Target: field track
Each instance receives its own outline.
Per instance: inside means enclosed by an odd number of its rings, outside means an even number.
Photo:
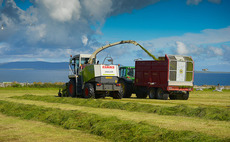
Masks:
[[[89,100],[73,98],[61,98],[55,97],[58,89],[50,88],[43,89],[9,88],[0,88],[0,101],[6,102],[10,102],[15,105],[19,103],[26,105],[30,105],[47,108],[57,109],[63,111],[75,111],[102,118],[107,122],[109,127],[110,118],[116,118],[121,124],[121,126],[125,125],[129,125],[133,133],[136,132],[135,127],[140,126],[147,127],[145,128],[153,131],[158,130],[163,135],[159,136],[156,132],[154,137],[141,134],[135,139],[129,138],[133,135],[130,135],[126,140],[131,141],[136,141],[140,138],[145,138],[149,137],[152,141],[156,140],[158,141],[171,140],[184,141],[199,140],[199,138],[205,141],[230,141],[230,124],[229,120],[230,98],[230,91],[222,92],[213,92],[209,91],[197,92],[193,92],[188,101],[178,100],[167,100],[165,101],[161,100],[139,99],[134,98],[118,100],[114,100],[110,98],[95,100]],[[42,140],[58,141],[62,141],[67,135],[74,139],[77,137],[79,141],[112,141],[117,139],[106,134],[99,134],[94,131],[88,131],[84,129],[63,129],[63,127],[53,126],[48,122],[43,123],[39,121],[18,119],[21,117],[19,116],[13,116],[8,112],[3,112],[2,110],[0,125],[0,129],[5,131],[0,132],[0,141],[9,141],[11,137],[17,141],[28,141],[29,137],[22,137],[19,135],[25,135],[25,129],[30,129],[22,126],[25,124],[38,123],[43,126],[41,127],[48,128],[50,133],[42,133],[40,129],[31,128],[32,132],[36,135],[40,134],[45,135]],[[150,112],[140,109],[136,112],[134,107],[130,111],[130,107],[125,109],[123,108],[126,103],[130,105],[135,105],[139,107],[149,107],[164,108],[162,109],[156,110],[160,112]],[[11,120],[20,121],[20,125],[16,125],[4,123],[2,122]],[[182,109],[175,113],[175,110],[167,111],[178,106],[182,106]],[[181,113],[181,111],[187,110],[195,112],[193,116],[186,113]],[[54,133],[52,129],[56,129],[64,132],[59,134],[59,137]],[[14,129],[21,129],[23,130],[16,133],[6,133],[9,132],[14,131]],[[98,106],[100,107],[91,105],[94,103],[102,103]],[[124,141],[125,136],[121,137],[118,141]],[[73,134],[73,131],[78,131],[79,135]],[[108,129],[100,126],[101,131]],[[53,139],[47,136],[49,135],[54,135]],[[88,102],[83,105],[78,102]],[[196,110],[201,110],[201,113],[197,113]],[[173,134],[180,136],[174,138]],[[40,100],[36,100],[35,98],[41,98]],[[73,102],[76,101],[80,104],[75,103]],[[31,98],[25,98],[29,96]],[[66,101],[60,101],[64,99]],[[103,106],[107,105],[107,108]]]

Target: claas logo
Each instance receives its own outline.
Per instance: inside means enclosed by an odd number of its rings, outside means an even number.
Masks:
[[[103,69],[114,69],[114,66],[102,66]]]

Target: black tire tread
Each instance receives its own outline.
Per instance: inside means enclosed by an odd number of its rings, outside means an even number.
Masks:
[[[83,94],[84,94],[84,98],[95,98],[95,94],[94,87],[91,83],[86,83],[84,87]],[[89,94],[87,97],[85,94],[85,89],[88,88]]]
[[[128,83],[124,80],[120,80],[119,82],[120,82],[122,86],[123,83],[124,87],[123,94],[123,98],[130,98],[132,94],[132,85]]]
[[[76,97],[76,81],[74,79],[70,79],[70,81],[69,81],[67,90],[68,92],[68,96],[72,97]],[[71,91],[70,93],[69,88],[72,83],[73,87],[73,94],[71,94]]]

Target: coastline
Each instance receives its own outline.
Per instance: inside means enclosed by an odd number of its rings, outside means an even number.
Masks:
[[[0,88],[9,87],[14,87],[16,83],[17,84],[21,86],[21,87],[28,86],[36,84],[56,84],[63,85],[66,83],[64,82],[57,82],[53,83],[47,82],[36,82],[32,83],[24,82],[25,83],[17,82],[0,82]],[[199,89],[212,89],[217,87],[217,85],[195,85],[193,86],[194,90]],[[222,85],[220,86],[224,88],[222,89],[230,90],[230,86],[228,85]]]
[[[230,74],[230,72],[226,72],[216,71],[194,71],[194,73],[212,73],[225,74]]]

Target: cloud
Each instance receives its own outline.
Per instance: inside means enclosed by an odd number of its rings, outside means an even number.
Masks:
[[[181,42],[178,41],[176,42],[177,46],[177,53],[181,55],[187,55],[189,52],[185,44]]]
[[[223,54],[223,50],[220,48],[212,47],[207,48],[215,55],[220,56],[224,55]]]
[[[185,55],[192,56],[198,66],[196,67],[202,67],[201,62],[204,66],[204,64],[210,65],[209,61],[212,60],[212,65],[221,63],[230,65],[230,55],[229,57],[230,51],[230,27],[225,27],[227,28],[217,29],[207,29],[203,30],[198,33],[185,33],[184,35],[158,38],[146,41],[140,41],[140,44],[144,46],[148,51],[152,50],[152,54],[158,57],[160,56],[164,56],[164,54],[168,54]],[[141,59],[147,55],[142,55],[138,53],[138,55]],[[134,51],[137,52],[136,48]]]
[[[186,4],[189,5],[197,5],[203,1],[204,0],[187,0]],[[208,0],[208,2],[215,3],[216,4],[220,4],[221,2],[221,0]]]
[[[6,56],[1,56],[0,59],[3,60],[12,56],[24,56],[32,55],[37,56],[39,55],[34,53],[43,51],[43,58],[47,58],[45,53],[49,51],[56,53],[56,51],[62,51],[67,50],[76,51],[77,53],[86,52],[93,52],[95,47],[101,45],[94,39],[94,35],[101,34],[100,30],[107,18],[116,15],[124,13],[131,13],[135,9],[139,9],[157,2],[160,0],[145,0],[141,1],[137,0],[132,0],[132,2],[125,0],[118,1],[114,0],[70,0],[66,1],[60,0],[29,0],[32,2],[32,6],[25,10],[20,9],[16,4],[14,0],[0,0],[1,7],[0,8],[0,21],[4,26],[4,30],[0,32],[0,43],[3,42],[8,44],[11,50],[4,52]],[[56,56],[49,56],[51,58],[62,59]],[[42,59],[42,54],[38,56]],[[69,53],[65,52],[63,53],[67,54]]]
[[[201,0],[187,0],[187,5],[197,5],[201,2],[203,1]]]
[[[79,0],[70,0],[66,1],[60,0],[55,0],[55,2],[52,0],[37,0],[35,1],[39,6],[43,6],[46,8],[44,8],[50,16],[52,18],[55,20],[62,22],[70,21],[73,18],[79,19],[81,14],[81,6]]]
[[[230,55],[229,57],[230,53],[230,46],[228,45],[222,45],[223,53],[223,60],[228,62],[229,66],[230,64]]]
[[[187,45],[197,45],[216,44],[220,44],[226,42],[230,42],[230,26],[225,28],[219,29],[207,29],[203,30],[199,33],[185,33],[184,35],[180,36],[175,36],[158,38],[142,42],[145,47],[152,48],[160,48],[162,49],[171,47],[175,47],[175,43],[178,41],[183,43]]]
[[[0,55],[2,56],[5,52],[6,51],[10,50],[9,45],[6,43],[0,43]]]
[[[85,47],[87,45],[88,41],[88,39],[86,35],[83,35],[82,38],[82,42],[84,45]]]
[[[213,3],[220,4],[221,2],[221,0],[208,0],[208,1]]]
[[[181,55],[191,55],[199,57],[205,56],[210,58],[221,57],[224,53],[226,50],[226,49],[221,47],[207,46],[209,45],[205,46],[200,46],[202,45],[198,46],[189,44],[187,46],[185,43],[177,41],[176,43],[176,47],[174,53]]]

